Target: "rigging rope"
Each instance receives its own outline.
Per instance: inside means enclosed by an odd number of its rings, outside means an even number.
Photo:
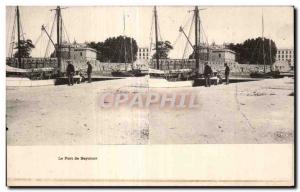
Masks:
[[[160,41],[164,41],[163,40],[161,33],[159,22],[157,17],[157,23],[159,36],[160,37]]]
[[[21,20],[21,16],[19,17],[20,27],[21,35],[23,39],[24,42],[25,40],[25,34],[23,30],[23,26]]]
[[[66,28],[64,23],[62,19],[62,25],[66,35],[68,42],[69,44],[70,42],[70,41]]]
[[[13,52],[15,45],[15,33],[16,19],[16,12],[14,15],[14,19],[12,33],[10,45],[11,47],[10,48],[11,52],[10,53],[10,57],[13,57]]]
[[[187,28],[187,26],[190,22],[190,20],[188,16],[190,15],[187,13],[185,18],[184,21],[187,19],[187,20],[184,25],[183,28],[183,30],[186,26]],[[184,23],[184,22],[183,21],[183,23]]]
[[[204,36],[207,44],[207,46],[209,46],[208,41],[208,39],[204,30],[204,28],[202,24],[201,22],[202,33],[203,31],[203,37],[204,35],[203,39],[204,39]]]
[[[41,33],[38,37],[34,44],[33,44],[35,47],[40,40],[43,35],[43,34],[42,30]]]
[[[11,44],[13,40],[12,41],[13,31],[13,27],[11,26],[12,25],[10,24],[15,22],[9,22],[8,31],[9,30],[12,28],[12,32],[11,30],[12,33],[11,34],[7,33],[6,32],[7,36],[7,39],[11,39],[10,40],[6,46],[8,46],[8,54],[7,54],[9,58],[11,54]],[[12,18],[11,14],[10,13],[8,21],[9,20],[10,21]],[[12,36],[9,36],[10,35]]]
[[[173,42],[173,46],[174,48],[180,38],[182,34],[181,32],[180,32],[177,37],[174,43]]]
[[[190,14],[186,14],[185,19],[184,17],[183,23],[185,23],[182,28],[183,28],[183,31],[189,22],[190,20],[189,18],[188,20],[188,15]],[[182,34],[182,32],[179,32],[179,33],[176,39],[173,44],[173,47],[175,47],[175,46],[179,40]]]
[[[193,24],[195,17],[194,15],[193,15],[190,27],[188,35],[189,40],[190,39],[192,30]],[[182,58],[183,60],[186,54],[186,52],[188,48],[189,43],[187,40],[186,42],[183,54]]]
[[[150,51],[152,51],[152,37],[153,33],[152,35],[153,31],[154,19],[154,13],[152,16],[152,19],[150,31]]]
[[[57,16],[55,13],[54,17],[51,30],[50,35],[51,38],[53,33],[54,27],[54,25],[56,24],[54,24],[57,18]],[[50,40],[49,38],[46,48],[44,58],[46,58],[48,54],[50,44]]]

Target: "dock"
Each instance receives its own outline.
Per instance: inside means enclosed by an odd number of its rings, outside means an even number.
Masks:
[[[256,81],[263,80],[263,78],[251,78],[235,77],[231,77],[233,78],[229,78],[229,83],[236,83],[252,81]],[[198,78],[194,80],[194,82],[193,86],[205,86],[205,79],[203,78]],[[211,81],[211,85],[217,85],[218,83],[218,79],[216,78],[211,78],[210,81]],[[223,83],[226,82],[225,78],[222,78],[222,81]]]
[[[126,77],[119,77],[103,76],[92,76],[92,81],[101,81],[112,80],[123,79]],[[55,79],[55,85],[59,85],[68,84],[68,77],[59,77]],[[73,79],[74,79],[74,83],[81,83],[80,81],[81,77],[79,76],[74,76]],[[85,81],[87,80],[86,78]]]

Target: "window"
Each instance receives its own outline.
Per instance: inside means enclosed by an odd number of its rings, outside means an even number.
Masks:
[[[221,54],[219,54],[219,58],[221,58]]]
[[[80,54],[81,57],[83,55],[81,51]]]

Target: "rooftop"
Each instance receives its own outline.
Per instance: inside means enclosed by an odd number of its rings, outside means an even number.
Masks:
[[[236,52],[232,50],[223,48],[221,49],[213,49],[212,52],[230,52],[235,54]]]

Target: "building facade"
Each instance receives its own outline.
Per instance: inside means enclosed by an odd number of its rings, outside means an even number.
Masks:
[[[96,50],[83,45],[65,43],[61,45],[61,56],[63,59],[78,60],[85,60],[89,61],[96,60],[97,58],[97,52]]]
[[[233,51],[229,49],[221,48],[210,47],[208,50],[207,48],[201,49],[199,51],[199,60],[209,62],[207,63],[219,64],[223,65],[225,63],[236,63],[236,53]],[[194,57],[191,59],[195,59]]]
[[[151,58],[151,53],[150,48],[144,47],[139,47],[137,53],[137,58],[135,62],[134,63],[134,67],[139,69],[144,70],[148,69],[149,66],[149,62]]]
[[[212,66],[212,67],[215,71],[219,70],[224,69],[224,63],[226,63],[230,66],[235,66],[239,64],[235,61],[236,59],[236,53],[233,51],[229,49],[221,48],[211,48],[209,49],[201,49],[199,52],[199,71],[202,72],[204,68],[204,63],[208,62],[207,63]],[[160,59],[159,61],[159,65],[161,70],[168,70],[187,69],[195,69],[196,67],[196,61],[193,57],[189,59]],[[150,68],[156,68],[156,63],[155,59],[151,59],[150,64]]]
[[[85,71],[87,67],[86,62],[87,64],[88,60],[95,70],[100,62],[97,59],[97,51],[94,49],[90,48],[85,44],[72,43],[68,43],[64,42],[60,47],[62,60],[61,61],[61,71],[64,72],[67,66],[69,60],[70,61],[71,61],[74,66],[76,71],[82,70]],[[54,57],[56,57],[56,53],[54,51]]]
[[[139,47],[138,50],[137,55],[137,59],[140,60],[149,60],[151,56],[150,55],[150,49],[146,47]]]
[[[75,48],[73,56],[74,61],[75,60],[86,60],[90,61],[91,60],[96,60],[97,56],[97,51],[93,49],[85,47],[81,48]]]
[[[229,49],[213,49],[212,51],[211,49],[209,61],[213,63],[217,63],[221,64],[228,63],[235,63],[236,57],[236,53],[233,51]]]

